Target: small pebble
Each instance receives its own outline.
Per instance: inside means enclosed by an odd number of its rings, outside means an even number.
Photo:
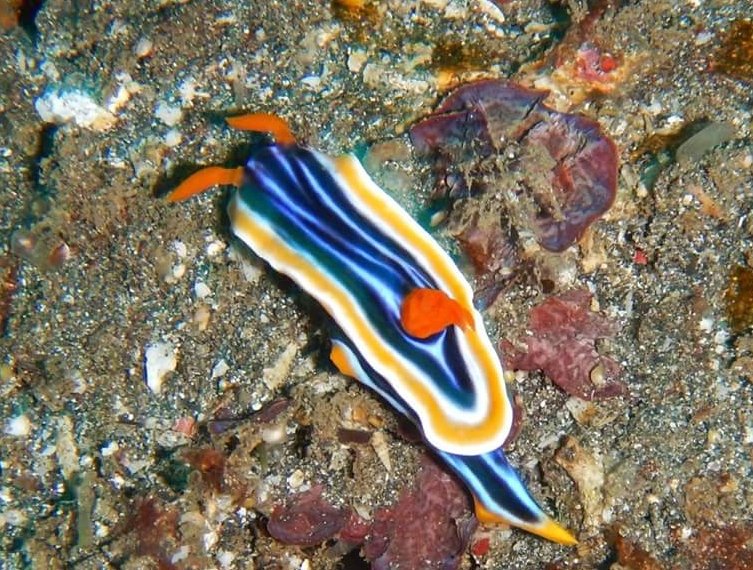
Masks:
[[[120,447],[117,441],[113,441],[100,448],[100,452],[103,457],[108,457],[114,455],[120,448]]]
[[[174,346],[169,342],[162,342],[158,341],[147,345],[145,352],[145,372],[147,385],[153,393],[158,394],[161,392],[165,378],[170,372],[174,371],[177,365],[177,352]]]
[[[170,561],[173,565],[178,563],[188,558],[190,552],[190,548],[187,545],[183,545],[173,554]]]
[[[363,50],[354,50],[349,56],[347,62],[348,68],[351,72],[355,73],[360,72],[368,58],[367,52]]]
[[[175,282],[181,278],[185,273],[187,268],[185,264],[179,263],[172,267],[171,274],[166,277],[166,282]]]
[[[182,139],[182,135],[180,131],[176,129],[171,129],[165,134],[164,141],[167,146],[172,148],[177,146],[181,143]]]
[[[4,430],[5,434],[16,437],[25,437],[29,435],[32,428],[32,424],[28,417],[24,414],[8,419]]]
[[[377,456],[385,468],[387,472],[391,472],[392,469],[390,456],[387,441],[382,431],[377,431],[372,435],[371,444]]]
[[[225,375],[230,368],[226,361],[224,359],[220,359],[215,365],[212,370],[211,377],[212,379],[219,378]]]
[[[186,257],[187,253],[187,246],[183,242],[179,240],[172,241],[172,247],[175,252],[177,256],[181,258]]]
[[[194,294],[196,298],[202,300],[212,295],[211,289],[204,282],[198,281],[194,285]]]
[[[172,106],[168,103],[162,100],[157,106],[155,110],[155,116],[167,126],[172,127],[178,124],[182,119],[183,114],[181,108],[177,106]]]
[[[262,372],[262,379],[264,383],[270,390],[274,391],[287,380],[291,370],[297,354],[297,346],[294,344],[290,344],[285,349],[278,357],[274,364],[270,367],[264,368]]]
[[[216,557],[221,568],[231,568],[236,557],[236,554],[230,551],[219,550]]]
[[[223,242],[219,240],[213,240],[209,242],[206,248],[206,252],[207,256],[211,258],[219,255],[226,249],[227,245]]]
[[[301,486],[304,482],[305,476],[302,470],[297,469],[288,477],[287,482],[291,489],[295,489]]]
[[[193,322],[199,331],[205,331],[208,327],[211,316],[211,312],[210,307],[202,303],[197,308],[193,316]]]
[[[145,58],[149,56],[153,53],[153,42],[148,38],[141,38],[137,43],[134,48],[134,52],[137,58],[141,59]]]
[[[271,445],[275,445],[283,442],[286,438],[287,429],[285,423],[280,423],[264,428],[261,435],[264,442]]]

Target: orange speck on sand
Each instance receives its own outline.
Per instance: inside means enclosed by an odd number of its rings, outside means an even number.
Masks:
[[[177,419],[174,423],[172,429],[176,432],[180,433],[191,438],[196,434],[197,430],[197,426],[196,422],[193,417],[188,416],[184,416]]]
[[[648,256],[644,251],[640,249],[636,249],[633,256],[633,262],[638,265],[648,265]]]
[[[276,115],[263,113],[252,113],[226,118],[227,124],[233,128],[241,130],[270,133],[278,144],[287,145],[292,145],[296,143],[296,139],[286,121]]]
[[[201,193],[209,189],[214,186],[225,185],[232,185],[237,187],[241,185],[243,180],[243,168],[241,167],[231,169],[221,167],[214,166],[204,168],[196,172],[187,178],[176,187],[167,197],[168,202],[177,202],[182,201]]]
[[[221,491],[223,487],[226,463],[226,458],[221,452],[212,448],[202,448],[184,452],[183,459],[201,474],[202,480],[215,491]]]
[[[484,556],[489,552],[490,546],[490,538],[487,536],[485,536],[473,543],[471,547],[471,551],[474,556],[480,557]]]
[[[602,54],[599,58],[599,66],[602,72],[609,73],[617,69],[619,64],[616,58],[610,54]]]
[[[443,330],[451,325],[456,325],[464,329],[471,327],[473,323],[473,316],[455,300],[448,297],[446,293],[437,289],[419,288],[410,292],[403,301],[401,308],[401,323],[405,332],[417,338],[426,338]]]

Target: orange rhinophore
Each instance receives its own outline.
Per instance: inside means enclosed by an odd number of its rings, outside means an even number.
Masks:
[[[263,113],[251,113],[227,118],[226,121],[229,126],[240,130],[269,133],[274,139],[277,144],[284,145],[292,145],[296,143],[296,139],[286,121],[275,115]]]
[[[232,168],[228,168],[213,166],[201,169],[190,176],[180,184],[167,196],[167,200],[171,202],[179,202],[201,193],[209,189],[214,186],[229,185],[238,187],[242,184],[243,178],[243,167]]]

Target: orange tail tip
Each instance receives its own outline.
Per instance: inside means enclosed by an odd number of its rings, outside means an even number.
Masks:
[[[414,337],[423,339],[438,333],[451,325],[455,325],[465,329],[472,327],[473,323],[473,318],[469,311],[442,291],[436,289],[418,288],[411,291],[404,299],[401,308],[401,323],[405,332]]]
[[[187,178],[182,182],[167,196],[167,201],[174,202],[182,201],[207,190],[214,186],[227,185],[240,186],[243,181],[243,168],[226,168],[214,166],[203,168]]]
[[[474,508],[477,519],[483,524],[502,524],[516,527],[556,543],[568,546],[573,546],[579,543],[573,534],[552,519],[546,516],[542,523],[534,524],[521,524],[517,523],[513,524],[496,514],[487,509],[474,497]]]
[[[573,546],[578,544],[578,541],[574,535],[558,523],[552,519],[547,519],[545,522],[539,525],[528,527],[522,527],[524,530],[556,543],[566,546]]]
[[[251,113],[227,118],[226,121],[232,128],[249,131],[270,133],[278,144],[287,145],[292,145],[296,143],[296,139],[286,121],[276,115],[263,113]]]

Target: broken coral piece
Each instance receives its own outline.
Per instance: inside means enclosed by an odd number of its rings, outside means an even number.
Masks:
[[[325,501],[322,497],[324,486],[316,485],[308,490],[292,496],[285,505],[279,505],[274,508],[267,524],[267,529],[271,536],[283,543],[301,546],[315,546],[337,535],[350,519],[351,514],[348,509],[337,508]]]
[[[108,109],[102,106],[88,93],[79,89],[70,89],[59,87],[49,89],[41,96],[35,100],[34,106],[41,118],[44,122],[59,125],[71,123],[83,128],[98,131],[105,131],[113,127],[117,121],[115,115]]]
[[[462,555],[468,547],[477,522],[471,511],[471,504],[466,491],[460,483],[429,458],[425,457],[416,481],[412,488],[403,489],[396,504],[380,509],[375,513],[372,525],[363,548],[363,554],[371,562],[373,570],[381,570],[391,568],[435,568],[450,569],[458,567]]]
[[[410,137],[418,153],[435,159],[434,168],[437,180],[435,193],[437,197],[457,197],[489,183],[488,171],[498,159],[519,170],[519,199],[530,205],[531,228],[541,246],[559,253],[577,241],[589,225],[609,209],[616,194],[618,155],[614,143],[602,133],[597,122],[579,115],[558,112],[542,103],[548,92],[531,90],[504,80],[480,80],[462,86],[443,101],[434,113],[411,127]],[[517,146],[520,160],[515,165],[508,160],[506,151],[511,143]]]
[[[565,470],[576,485],[578,489],[583,510],[583,529],[590,532],[598,529],[603,522],[605,477],[602,457],[598,452],[589,450],[573,437],[567,436],[555,455],[555,461]]]
[[[570,395],[586,400],[601,399],[627,394],[627,387],[618,380],[622,369],[615,361],[598,353],[595,346],[595,340],[613,336],[617,331],[617,325],[609,319],[590,310],[591,294],[585,290],[576,290],[549,298],[531,310],[529,325],[532,335],[525,337],[527,348],[524,353],[516,349],[511,343],[503,341],[502,346],[507,368],[518,370],[541,370],[558,386]]]
[[[163,384],[168,375],[176,369],[177,365],[177,349],[171,342],[165,341],[156,341],[146,345],[144,353],[144,373],[147,386],[154,394],[160,394],[163,388]]]

